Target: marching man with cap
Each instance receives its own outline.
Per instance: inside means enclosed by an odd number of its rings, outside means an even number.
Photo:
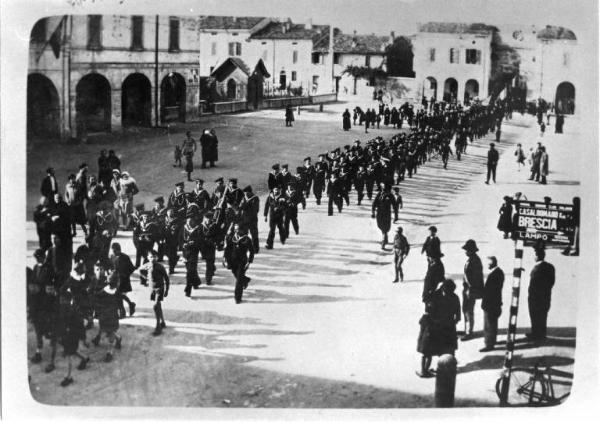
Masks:
[[[391,227],[391,212],[394,211],[394,221],[398,221],[398,205],[394,197],[390,192],[390,185],[382,182],[380,185],[381,189],[373,201],[372,206],[372,218],[377,218],[377,224],[383,236],[382,238],[381,249],[384,249],[388,241],[388,233]]]
[[[268,178],[268,188],[270,192],[272,192],[275,186],[281,186],[281,184],[280,165],[276,163],[272,165],[272,171],[269,173]]]
[[[165,269],[161,264],[157,262],[157,255],[155,251],[151,250],[148,253],[149,262],[145,264],[140,270],[140,277],[145,281],[144,285],[149,285],[152,290],[150,297],[150,300],[155,303],[153,307],[156,320],[156,326],[153,335],[156,336],[160,335],[166,326],[161,303],[168,296],[170,285],[169,277]]]
[[[474,326],[474,308],[477,299],[481,299],[483,294],[483,269],[481,260],[477,254],[478,249],[475,240],[469,239],[462,247],[468,257],[464,267],[463,286],[463,299],[462,308],[464,316],[465,330],[465,335],[461,338],[462,342],[473,338]]]
[[[185,214],[187,206],[187,201],[186,196],[184,190],[184,182],[179,182],[175,184],[175,189],[170,195],[168,201],[168,208],[173,209],[175,214],[179,218],[185,218]]]
[[[258,216],[260,209],[260,200],[253,192],[251,186],[247,186],[243,189],[244,197],[240,205],[241,217],[241,223],[243,228],[249,231],[250,235],[251,236],[255,254],[259,253],[258,223]]]
[[[303,167],[304,168],[303,173],[305,177],[305,184],[302,188],[305,198],[309,198],[311,185],[314,179],[315,175],[315,167],[311,163],[311,157],[305,157]]]
[[[273,244],[276,227],[278,230],[281,243],[284,244],[287,238],[287,233],[284,224],[284,218],[286,207],[286,200],[285,196],[281,194],[281,189],[279,186],[275,186],[272,193],[268,197],[265,203],[264,212],[265,223],[267,220],[267,216],[269,216],[269,232],[266,243],[266,249],[273,249]]]
[[[205,272],[206,285],[212,285],[212,279],[216,270],[215,260],[218,230],[217,226],[213,221],[213,214],[209,212],[204,214],[202,221],[199,227],[200,234],[199,239],[199,248],[202,256],[206,263]]]
[[[187,220],[183,230],[183,249],[184,257],[186,260],[186,286],[184,290],[186,296],[190,298],[192,288],[198,288],[201,283],[197,268],[198,262],[198,256],[200,248],[201,234],[196,221],[191,215],[186,215]]]
[[[328,176],[329,168],[328,164],[324,160],[326,154],[319,154],[318,162],[314,166],[315,169],[313,181],[313,192],[315,196],[317,205],[321,205],[321,200],[323,193],[325,190],[326,180]]]
[[[189,195],[189,201],[193,202],[198,205],[201,214],[204,213],[212,207],[210,196],[207,190],[203,188],[204,183],[204,179],[199,178],[195,180],[196,187]]]
[[[246,272],[253,261],[254,255],[252,241],[247,235],[246,230],[241,227],[239,223],[235,223],[233,227],[233,232],[228,236],[225,256],[227,257],[227,265],[231,270],[236,280],[234,295],[235,302],[238,304],[242,302],[242,298],[243,292],[247,287],[251,279],[245,275]]]

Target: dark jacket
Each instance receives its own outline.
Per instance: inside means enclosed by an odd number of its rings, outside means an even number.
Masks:
[[[485,311],[497,317],[501,316],[502,304],[502,290],[505,276],[503,272],[499,267],[495,267],[488,275],[484,287],[481,308]]]
[[[463,282],[463,286],[468,296],[474,298],[481,298],[482,296],[484,286],[483,281],[483,268],[481,260],[478,255],[474,254],[467,258],[464,269]]]
[[[555,281],[555,269],[553,265],[541,260],[530,272],[529,297],[529,307],[538,310],[546,311],[550,309],[551,295],[551,291]]]

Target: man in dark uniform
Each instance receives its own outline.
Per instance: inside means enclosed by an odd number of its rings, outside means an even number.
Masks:
[[[268,178],[268,188],[270,192],[272,192],[275,186],[281,186],[280,165],[275,163],[272,167],[272,171],[269,173]]]
[[[501,314],[502,308],[502,291],[504,280],[504,273],[497,265],[497,260],[495,256],[490,256],[488,259],[488,267],[490,271],[488,275],[483,289],[482,302],[481,306],[484,312],[484,341],[485,347],[479,350],[485,352],[493,350],[496,342],[498,327],[498,320]]]
[[[440,149],[440,153],[442,158],[443,166],[444,169],[447,169],[448,159],[449,161],[449,155],[453,155],[451,148],[449,144],[449,141],[445,141],[442,145]]]
[[[179,218],[185,218],[185,214],[187,206],[187,201],[186,196],[184,190],[184,182],[179,182],[175,184],[175,189],[170,195],[168,201],[168,207],[174,210],[175,215]]]
[[[282,192],[286,191],[288,186],[294,182],[294,179],[293,175],[289,172],[288,168],[288,164],[283,164],[281,167],[280,181],[280,185]]]
[[[382,233],[381,249],[385,249],[385,247],[388,242],[388,233],[391,227],[391,212],[394,211],[394,222],[398,221],[398,205],[390,191],[390,186],[384,182],[380,184],[381,189],[376,196],[372,204],[372,218],[376,218],[378,227]]]
[[[243,189],[244,197],[240,206],[241,216],[241,224],[243,228],[249,231],[254,248],[254,252],[256,255],[259,251],[258,224],[258,216],[260,209],[260,199],[252,191],[252,186],[247,186]]]
[[[155,251],[151,250],[148,253],[149,262],[143,266],[140,272],[140,278],[144,278],[146,280],[145,285],[149,284],[152,289],[150,300],[155,302],[153,308],[156,320],[156,326],[153,335],[156,336],[160,335],[166,326],[161,304],[164,299],[168,296],[170,285],[169,277],[165,269],[161,264],[157,262],[157,256]]]
[[[495,147],[495,143],[490,143],[490,148],[487,155],[487,173],[486,184],[489,184],[490,177],[492,177],[493,182],[496,183],[496,169],[499,158],[499,154]]]
[[[423,289],[422,296],[422,300],[425,304],[427,302],[435,290],[439,283],[444,281],[445,273],[445,269],[440,257],[444,256],[441,253],[441,256],[435,257],[427,257],[428,264],[428,268],[425,276]]]
[[[353,181],[357,194],[357,204],[360,205],[364,197],[364,191],[366,176],[366,172],[363,165],[359,163],[358,167],[358,171],[357,171]]]
[[[207,190],[203,188],[204,183],[203,179],[199,178],[195,180],[196,186],[194,190],[189,194],[189,201],[197,204],[201,214],[205,213],[212,208],[211,200],[210,195]]]
[[[366,170],[365,181],[365,185],[367,193],[367,198],[372,201],[373,187],[374,186],[376,179],[376,172],[373,161],[369,163]]]
[[[320,154],[318,161],[315,165],[315,170],[313,184],[313,192],[315,196],[317,205],[320,205],[323,192],[325,189],[327,175],[329,171],[329,166],[324,160],[325,154]]]
[[[175,271],[175,267],[179,258],[177,251],[178,251],[184,220],[177,217],[173,209],[168,209],[164,224],[165,248],[165,252],[167,256],[169,267],[169,274],[173,274]]]
[[[469,340],[473,337],[474,327],[474,309],[477,299],[482,299],[484,285],[483,282],[483,269],[481,260],[477,254],[478,249],[476,243],[473,239],[468,239],[463,247],[468,258],[464,266],[462,308],[464,316],[465,334],[461,339],[463,341]]]
[[[545,261],[545,251],[543,245],[536,245],[535,249],[535,254],[536,264],[531,271],[528,298],[529,312],[531,323],[531,333],[527,334],[528,338],[536,342],[542,341],[546,338],[547,322],[547,317],[551,302],[551,296],[552,288],[555,282],[555,269],[553,265]]]
[[[327,186],[328,204],[328,216],[333,216],[333,204],[337,205],[338,213],[341,213],[343,208],[343,189],[342,182],[339,178],[337,172],[331,172],[330,180]]]
[[[184,290],[186,296],[190,298],[192,288],[198,288],[201,283],[197,268],[198,262],[198,256],[200,249],[201,238],[201,233],[196,221],[192,218],[188,217],[183,229],[183,249],[184,257],[186,260],[186,286]]]
[[[241,203],[243,199],[244,195],[241,189],[238,188],[237,183],[238,182],[237,178],[229,178],[228,185],[224,193],[225,199],[225,204],[231,204],[234,209],[238,210]]]
[[[212,213],[207,213],[203,215],[202,223],[199,227],[200,234],[199,239],[199,249],[202,256],[206,263],[205,273],[206,285],[212,285],[212,279],[216,270],[215,259],[217,238],[217,228],[212,219],[213,217]]]
[[[402,227],[398,227],[397,232],[394,239],[394,258],[395,278],[392,283],[396,283],[399,281],[403,281],[403,275],[402,264],[404,260],[408,254],[410,250],[410,246],[406,238],[403,234],[403,230]]]
[[[162,261],[165,254],[165,236],[164,232],[165,222],[167,212],[167,208],[164,203],[164,197],[160,196],[154,199],[155,204],[153,208],[150,213],[150,220],[156,224],[155,240],[157,244],[157,248],[158,258],[159,262]]]
[[[286,200],[285,196],[281,194],[281,189],[279,186],[275,186],[272,193],[268,197],[265,203],[264,212],[265,223],[267,220],[267,216],[269,216],[269,232],[266,243],[266,249],[272,249],[276,227],[279,231],[280,242],[284,245],[287,238],[287,233],[284,224],[284,220],[286,205]]]
[[[227,263],[231,270],[236,280],[234,295],[235,300],[238,305],[242,301],[243,290],[247,288],[250,278],[245,275],[249,265],[253,262],[254,256],[252,241],[247,235],[245,230],[241,228],[239,224],[235,224],[233,228],[233,232],[227,239],[226,255],[228,258]]]
[[[315,177],[315,167],[311,163],[311,157],[305,157],[303,167],[304,167],[303,171],[305,184],[302,188],[305,198],[309,198],[311,186]]]
[[[223,206],[222,201],[226,188],[223,177],[219,177],[214,181],[216,184],[211,197],[212,202],[214,207]]]
[[[286,201],[286,207],[284,221],[285,230],[289,237],[290,221],[294,229],[296,235],[300,234],[299,233],[298,216],[298,206],[301,202],[305,208],[305,201],[302,193],[298,191],[294,185],[288,185],[288,189],[285,193]]]
[[[140,268],[140,262],[143,258],[145,264],[147,261],[147,257],[148,251],[152,249],[157,236],[158,230],[159,228],[157,224],[149,219],[148,213],[143,212],[133,231],[133,236],[136,240],[136,258],[135,267]]]

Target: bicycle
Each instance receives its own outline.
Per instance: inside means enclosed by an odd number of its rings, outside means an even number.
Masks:
[[[508,395],[508,403],[515,406],[550,406],[560,404],[570,393],[568,392],[556,398],[551,373],[551,367],[547,365],[546,372],[539,369],[539,363],[536,363],[532,373],[531,368],[516,368],[511,370],[509,380],[503,373],[496,382],[495,389],[500,400],[503,381],[510,381]]]

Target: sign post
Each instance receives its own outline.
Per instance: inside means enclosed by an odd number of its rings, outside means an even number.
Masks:
[[[550,197],[545,197],[543,202],[529,201],[515,201],[516,213],[513,230],[515,239],[515,244],[512,293],[504,363],[499,383],[500,406],[508,405],[508,397],[512,367],[520,291],[523,251],[524,246],[537,246],[541,244],[545,248],[564,248],[573,245],[579,215],[574,215],[580,211],[574,208],[574,204],[564,204],[552,203]]]

